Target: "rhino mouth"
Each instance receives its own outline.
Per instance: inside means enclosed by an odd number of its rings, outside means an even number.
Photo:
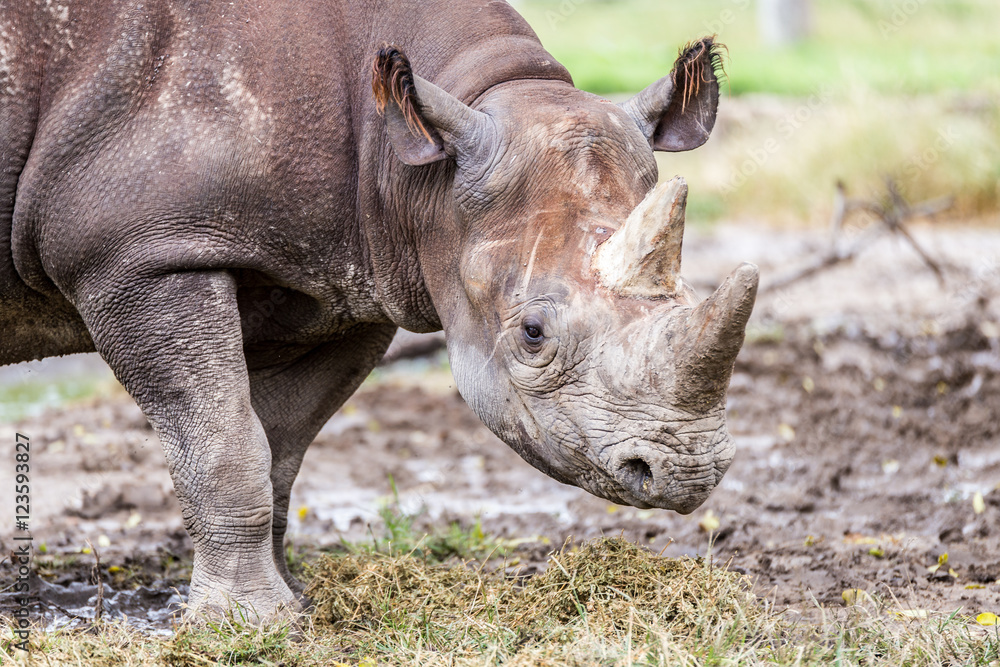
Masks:
[[[602,494],[610,500],[643,509],[656,508],[672,510],[682,514],[689,514],[702,505],[720,481],[729,466],[730,459],[724,449],[713,448],[704,454],[678,457],[676,453],[654,443],[630,442],[618,445],[600,465],[603,476],[610,484],[610,493]]]
[[[666,494],[654,496],[643,490],[640,485],[638,492],[630,489],[635,482],[631,482],[628,486],[617,483],[613,492],[602,494],[605,498],[619,504],[630,506],[640,509],[659,509],[675,511],[683,515],[691,514],[707,500],[715,486],[714,482],[710,488],[689,489],[679,485]],[[630,467],[640,468],[638,474],[647,475],[642,469],[645,465],[639,466],[634,464]],[[649,485],[648,478],[644,478],[643,482],[638,483]],[[636,474],[631,471],[627,474]]]
[[[711,490],[692,492],[680,489],[676,494],[654,498],[642,497],[621,488],[616,493],[604,494],[607,499],[618,504],[634,507],[638,509],[656,509],[671,510],[683,515],[690,514],[700,507],[710,496]]]

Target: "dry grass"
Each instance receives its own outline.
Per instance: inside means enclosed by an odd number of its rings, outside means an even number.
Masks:
[[[1000,115],[995,106],[966,99],[892,98],[858,88],[846,97],[821,93],[803,99],[745,98],[724,103],[722,117],[707,145],[694,152],[658,156],[662,178],[683,174],[690,184],[689,220],[696,222],[714,218],[748,218],[771,222],[827,224],[831,215],[835,182],[843,180],[852,196],[870,199],[884,190],[884,177],[893,177],[907,198],[914,202],[944,196],[956,196],[956,206],[948,215],[960,218],[994,216],[1000,205]]]
[[[584,634],[603,637],[630,637],[636,628],[655,627],[677,638],[693,638],[729,619],[757,620],[767,614],[765,606],[751,593],[749,583],[742,575],[712,567],[706,560],[661,558],[620,538],[590,542],[577,550],[565,550],[550,557],[545,573],[524,580],[501,571],[486,574],[481,566],[434,563],[412,557],[371,554],[322,559],[315,567],[313,581],[308,592],[316,603],[315,619],[350,637],[365,650],[373,652],[388,638],[415,658],[425,652],[446,652],[453,656],[471,658],[489,653],[505,663],[527,648],[550,645],[556,638]]]
[[[523,579],[502,566],[489,571],[482,562],[443,562],[416,555],[365,551],[322,557],[310,566],[316,611],[296,624],[254,628],[238,611],[222,621],[180,627],[170,639],[146,636],[120,623],[103,623],[87,630],[35,632],[27,657],[7,645],[9,630],[0,626],[1,664],[74,665],[163,665],[189,667],[220,664],[277,665],[494,665],[567,667],[581,665],[988,665],[1000,662],[1000,640],[994,628],[988,632],[956,614],[904,622],[892,613],[892,607],[867,597],[864,605],[835,610],[820,610],[820,622],[795,624],[753,594],[747,578],[703,559],[660,559],[647,550],[619,539],[602,539],[552,554],[544,573]]]

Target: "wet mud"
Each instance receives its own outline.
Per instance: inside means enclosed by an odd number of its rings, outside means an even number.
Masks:
[[[984,247],[976,231],[967,240],[938,243],[952,282],[943,288],[921,272],[919,262],[892,248],[860,267],[846,267],[779,295],[763,295],[735,370],[728,402],[730,428],[739,449],[731,469],[706,504],[689,516],[617,506],[553,481],[528,466],[484,427],[456,393],[443,354],[381,368],[323,430],[308,453],[292,497],[290,541],[298,552],[366,540],[380,530],[378,512],[396,487],[401,510],[419,515],[418,526],[481,521],[484,531],[517,541],[521,563],[529,571],[566,540],[620,535],[669,556],[710,554],[754,578],[757,592],[793,613],[814,614],[819,606],[842,606],[844,590],[860,589],[906,609],[975,613],[1000,608],[1000,300],[1000,261],[983,269],[975,252],[1000,258],[1000,239],[993,233]],[[130,399],[120,390],[18,422],[16,429],[32,437],[35,610],[50,623],[80,623],[96,614],[125,615],[146,628],[165,628],[186,593],[190,549],[156,437]],[[704,275],[722,275],[731,255],[752,253],[752,247],[695,239],[690,245]],[[758,259],[764,271],[780,272],[805,242],[775,243],[784,253]],[[0,593],[0,614],[14,607],[10,592]],[[4,554],[12,548],[11,531],[0,530]],[[8,559],[0,570],[5,582],[13,576]]]

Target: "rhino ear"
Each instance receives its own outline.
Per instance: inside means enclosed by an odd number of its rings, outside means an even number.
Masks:
[[[484,114],[474,110],[442,89],[414,74],[406,55],[396,47],[388,46],[380,50],[373,63],[372,86],[377,108],[384,116],[386,130],[394,151],[401,161],[412,166],[424,165],[450,158],[461,159],[479,153],[493,134],[493,122]]]
[[[721,45],[715,43],[713,37],[707,37],[683,48],[671,73],[619,106],[631,116],[645,135],[653,150],[675,152],[691,150],[700,146],[708,139],[715,124],[719,97],[719,87],[716,71],[721,72]]]
[[[386,130],[391,144],[396,155],[403,162],[411,166],[419,166],[433,163],[448,158],[442,139],[439,133],[433,128],[424,126],[422,132],[418,129],[412,129],[403,112],[397,104],[388,104],[384,113]]]

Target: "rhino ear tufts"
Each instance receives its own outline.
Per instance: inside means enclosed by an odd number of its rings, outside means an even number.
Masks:
[[[687,191],[687,184],[683,178],[676,177],[655,187],[629,216],[623,226],[596,250],[592,264],[604,286],[621,295],[644,298],[669,297],[676,296],[682,290],[683,284],[680,275]]]
[[[495,134],[492,121],[486,114],[476,111],[434,84],[414,74],[406,55],[396,47],[386,46],[380,50],[373,63],[372,86],[376,107],[384,116],[387,133],[394,150],[401,161],[412,166],[425,165],[452,157],[460,159],[475,156],[483,150]]]
[[[654,150],[672,152],[688,151],[698,147],[707,141],[715,124],[719,98],[719,76],[724,74],[722,66],[722,53],[725,47],[715,42],[713,37],[707,37],[683,47],[670,75],[653,84],[631,99],[619,105],[634,119]]]

